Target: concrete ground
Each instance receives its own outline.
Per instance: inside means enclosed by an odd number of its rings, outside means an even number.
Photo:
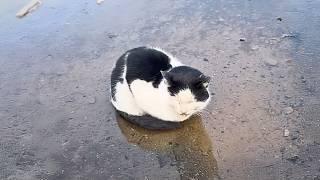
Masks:
[[[48,180],[121,179],[153,180],[162,179],[217,179],[254,180],[297,179],[320,180],[320,61],[319,57],[320,47],[320,2],[315,0],[303,1],[269,0],[230,0],[226,1],[214,0],[149,0],[131,1],[127,0],[105,1],[99,5],[93,0],[62,1],[54,0],[44,0],[35,11],[20,19],[14,16],[28,1],[1,0],[0,6],[0,179],[17,180],[31,180],[44,179]],[[173,54],[183,62],[199,69],[212,77],[211,90],[214,98],[205,111],[184,123],[182,128],[174,131],[151,131],[135,126],[116,116],[109,101],[109,78],[112,65],[125,50],[142,45],[160,46]]]

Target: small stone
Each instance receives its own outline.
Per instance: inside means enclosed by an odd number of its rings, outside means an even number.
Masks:
[[[94,97],[89,97],[88,100],[89,105],[90,104],[94,104],[96,102],[96,98]]]
[[[288,161],[295,162],[299,159],[299,156],[298,155],[294,155],[292,156],[287,158]]]
[[[290,95],[285,95],[285,98],[289,99],[293,97]]]
[[[73,97],[70,97],[66,98],[65,102],[68,103],[75,101],[74,100],[74,98]]]
[[[290,34],[284,34],[280,37],[285,38],[295,38],[297,36]]]
[[[288,131],[290,130],[286,129],[284,131],[284,137],[288,137],[290,132]]]
[[[117,37],[117,35],[109,33],[108,36],[108,38],[112,39]]]
[[[268,59],[264,59],[265,64],[272,66],[276,66],[278,63],[278,61],[274,59],[272,59],[266,58]]]
[[[240,38],[241,43],[242,42],[246,41],[246,39],[244,38]]]
[[[220,17],[218,21],[220,22],[224,22],[225,20],[224,19]]]
[[[253,50],[258,50],[259,48],[259,46],[255,45],[250,48]]]
[[[178,164],[176,163],[178,162],[174,161],[169,164],[172,166],[176,166]]]
[[[99,5],[102,4],[104,0],[98,0],[95,2]]]
[[[287,63],[292,63],[292,60],[291,59],[287,59],[286,62]]]
[[[210,61],[206,58],[205,58],[202,60],[207,62]]]
[[[292,134],[291,135],[291,140],[295,140],[299,138],[299,134],[298,133],[300,132],[296,132]]]
[[[286,114],[290,114],[294,112],[292,111],[294,111],[292,107],[287,107],[285,108],[284,108],[283,112]]]
[[[280,17],[277,18],[278,21],[282,21],[283,19]]]
[[[202,152],[202,155],[207,156],[209,156],[209,153],[205,151],[206,152]]]

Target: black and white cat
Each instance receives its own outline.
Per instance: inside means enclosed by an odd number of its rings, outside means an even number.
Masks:
[[[124,112],[130,115],[137,116],[149,115],[164,121],[179,122],[186,120],[195,113],[200,111],[206,107],[210,100],[210,95],[208,89],[208,85],[210,78],[206,76],[196,69],[182,64],[173,56],[159,48],[147,47],[139,47],[126,51],[118,60],[112,72],[111,79],[111,101],[114,107],[119,111]]]

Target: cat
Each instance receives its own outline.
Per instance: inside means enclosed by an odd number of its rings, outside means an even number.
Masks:
[[[183,64],[170,54],[159,48],[149,47],[137,47],[126,52],[118,59],[112,71],[111,78],[111,102],[116,110],[136,117],[148,115],[164,121],[173,122],[181,122],[189,118],[189,117],[205,108],[211,99],[208,87],[210,77],[206,76],[198,70]]]

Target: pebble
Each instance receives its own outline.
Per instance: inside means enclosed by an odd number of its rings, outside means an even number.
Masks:
[[[299,156],[297,155],[293,155],[285,159],[289,160],[287,161],[296,162],[299,158]]]
[[[242,42],[246,41],[246,39],[244,38],[240,38],[241,43]]]
[[[117,35],[113,34],[109,34],[107,35],[109,39],[112,39],[117,37]]]
[[[220,22],[224,22],[225,20],[224,19],[220,17],[218,20]]]
[[[286,114],[290,114],[294,112],[292,111],[294,111],[292,107],[286,107],[285,109],[284,107],[284,113]]]
[[[295,140],[299,138],[299,131],[293,131],[295,132],[291,133],[291,140]]]
[[[253,50],[258,50],[259,48],[259,46],[255,45],[250,48]]]
[[[96,102],[96,98],[94,97],[89,97],[88,100],[89,105],[90,104],[94,104]]]
[[[97,0],[96,3],[100,5],[102,3],[103,3],[104,0]]]
[[[293,97],[290,95],[285,95],[285,98],[289,99]]]
[[[276,66],[278,63],[278,61],[274,59],[272,59],[266,58],[268,59],[264,59],[265,64],[272,66]]]
[[[290,59],[286,60],[286,63],[292,63],[292,61],[293,60]]]
[[[284,34],[280,37],[285,38],[291,38],[289,37],[295,38],[297,36],[290,34]]]

